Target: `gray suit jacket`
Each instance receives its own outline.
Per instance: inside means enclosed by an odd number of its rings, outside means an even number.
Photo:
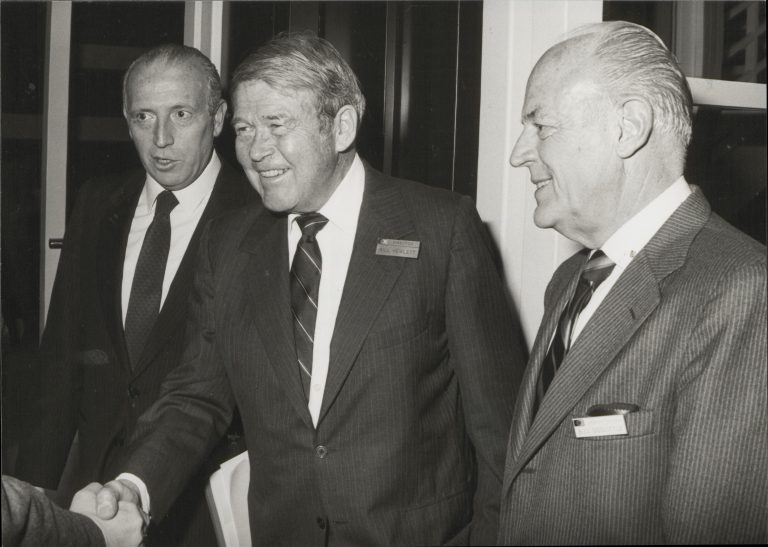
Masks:
[[[105,545],[105,539],[100,529],[88,517],[70,512],[57,506],[42,493],[28,483],[3,475],[2,480],[2,546],[7,547],[36,547],[45,546],[76,547],[101,547]]]
[[[536,381],[560,312],[574,290],[578,271],[585,258],[581,252],[564,263],[555,274],[545,294],[545,312],[517,402],[509,442],[503,489],[499,543],[504,544],[542,544],[766,542],[768,471],[766,423],[766,252],[761,246],[714,215],[698,188],[633,260],[579,336],[533,418]],[[634,403],[640,410],[626,416],[627,435],[576,439],[571,419],[586,416],[590,406],[617,402]]]
[[[287,220],[259,206],[213,222],[203,238],[183,364],[166,380],[166,394],[142,419],[128,468],[148,484],[153,512],[162,513],[201,456],[221,433],[235,401],[241,412],[250,461],[249,513],[254,545],[378,545],[494,542],[498,529],[498,508],[507,435],[523,365],[519,331],[505,299],[502,280],[493,262],[485,230],[469,198],[388,177],[366,167],[366,184],[355,242],[330,349],[330,365],[317,427],[313,426],[301,386],[290,313]],[[376,254],[379,238],[420,241],[418,259]]]

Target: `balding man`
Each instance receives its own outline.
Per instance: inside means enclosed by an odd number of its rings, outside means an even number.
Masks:
[[[701,191],[687,182],[682,174],[691,131],[691,94],[675,58],[652,32],[631,23],[613,22],[588,26],[546,52],[536,65],[528,82],[522,116],[524,129],[511,155],[512,166],[529,168],[537,205],[533,218],[540,228],[553,228],[586,248],[559,267],[545,293],[545,311],[518,399],[510,435],[501,506],[500,544],[578,544],[766,542],[768,471],[766,425],[766,250],[713,213]]]

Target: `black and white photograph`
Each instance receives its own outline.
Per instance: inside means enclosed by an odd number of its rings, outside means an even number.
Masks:
[[[766,272],[766,3],[762,0],[152,0],[0,0],[0,229],[0,337],[2,381],[2,546],[147,547],[768,544],[768,276]]]

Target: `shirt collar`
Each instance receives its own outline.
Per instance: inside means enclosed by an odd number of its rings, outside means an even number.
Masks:
[[[317,211],[329,219],[329,223],[337,227],[344,233],[355,233],[364,191],[365,181],[365,169],[358,155],[356,154],[350,168],[326,203]],[[291,230],[295,224],[294,220],[300,215],[291,212],[289,219]]]
[[[178,204],[174,210],[187,211],[193,211],[212,191],[221,168],[221,162],[215,150],[212,155],[211,159],[206,167],[196,180],[184,188],[180,190],[173,191],[174,196],[178,199]],[[147,172],[143,195],[144,205],[148,213],[151,211],[156,199],[165,189]]]
[[[632,260],[691,193],[691,189],[682,175],[671,185],[616,231],[604,244],[601,249],[615,264],[624,270]]]

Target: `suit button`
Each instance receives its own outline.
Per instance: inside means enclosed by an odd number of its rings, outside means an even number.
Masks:
[[[326,526],[326,521],[324,518],[320,517],[319,517],[315,520],[317,520],[317,524],[318,526],[321,530],[325,530]]]
[[[322,445],[320,445],[316,447],[315,452],[317,457],[321,459],[324,459],[327,455],[328,451],[326,447]]]
[[[131,399],[135,399],[139,397],[140,393],[140,392],[137,388],[133,386],[129,386],[128,389],[128,394]]]
[[[114,446],[119,447],[123,447],[125,443],[124,439],[122,436],[114,439],[113,442]]]

